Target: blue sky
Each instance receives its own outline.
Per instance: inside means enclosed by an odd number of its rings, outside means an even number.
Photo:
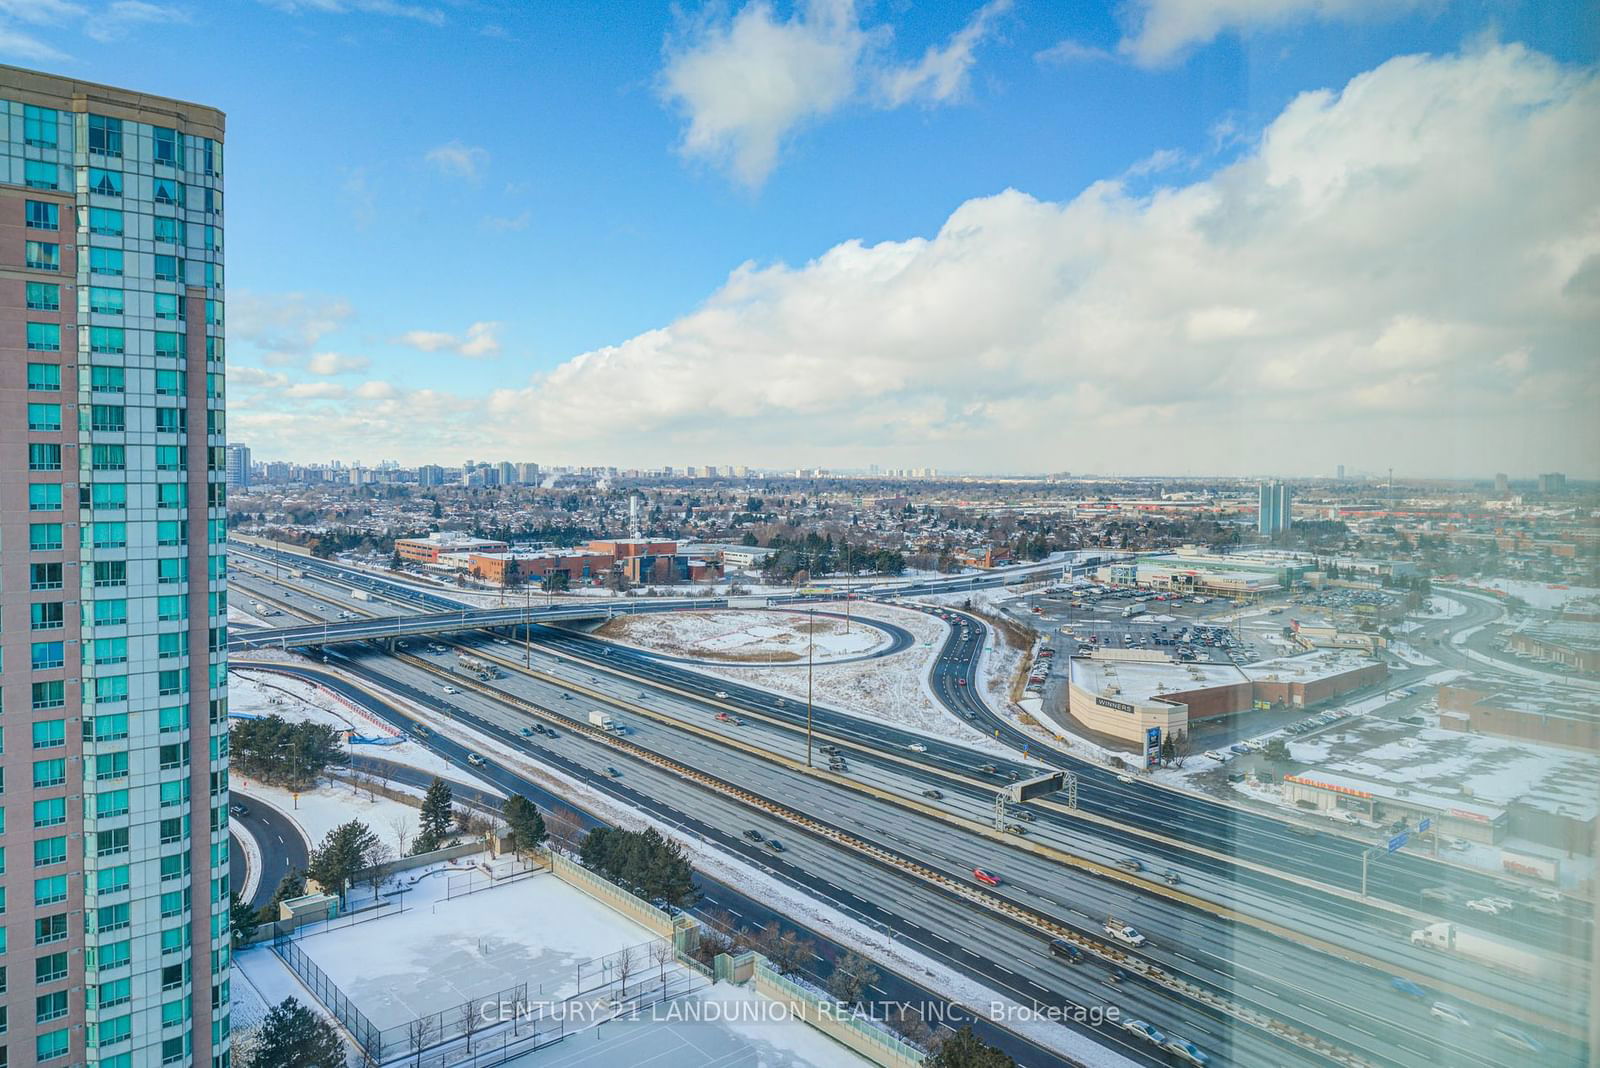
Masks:
[[[1309,369],[1344,345],[1381,354],[1410,345],[1395,397],[1425,388],[1449,402],[1395,439],[1398,462],[1372,441],[1397,411],[1390,401],[1329,412],[1323,442],[1301,450],[1305,470],[1413,465],[1417,474],[1593,463],[1592,436],[1550,443],[1446,431],[1497,390],[1472,376],[1498,359],[1520,379],[1584,371],[1577,333],[1594,325],[1586,303],[1567,334],[1552,336],[1532,299],[1486,322],[1436,293],[1381,307],[1349,307],[1347,320],[1307,331],[1262,330],[1247,278],[1188,311],[1181,337],[1150,338],[1148,374],[1175,382],[1106,384],[1079,349],[1101,351],[1110,307],[1081,280],[1120,272],[1098,223],[1073,221],[1097,183],[1117,182],[1110,218],[1137,212],[1148,230],[1165,196],[1206,200],[1259,168],[1267,129],[1292,120],[1300,94],[1340,90],[1402,56],[1431,54],[1434,92],[1451,92],[1446,63],[1516,66],[1542,104],[1590,120],[1598,15],[1586,2],[1392,0],[1141,0],[1114,6],[1081,2],[669,4],[489,3],[470,0],[0,0],[0,59],[214,105],[228,112],[227,240],[233,427],[261,455],[457,461],[464,457],[619,463],[928,464],[971,469],[1177,470],[1174,457],[1146,444],[1107,447],[1104,436],[1185,413],[1180,382],[1205,365],[1238,408],[1183,459],[1203,470],[1270,471],[1306,418],[1268,417],[1259,442],[1241,429],[1245,403],[1283,378],[1282,362]],[[1014,204],[993,200],[1010,189],[1068,219],[1053,245],[998,258],[1020,276],[985,312],[1034,287],[1033,267],[1064,280],[945,348],[918,308],[950,306],[973,292],[954,277],[912,292],[907,273],[944,269],[938,236],[966,203],[995,206],[979,228],[1003,250]],[[1417,367],[1416,349],[1464,348],[1454,330],[1479,339],[1476,363]],[[1217,347],[1216,322],[1261,335],[1247,369]],[[1463,126],[1497,139],[1516,110],[1488,101]],[[1395,75],[1388,88],[1402,100],[1412,87]],[[837,332],[805,326],[838,315]],[[1322,114],[1342,130],[1357,116]],[[1352,141],[1356,156],[1389,150]]]

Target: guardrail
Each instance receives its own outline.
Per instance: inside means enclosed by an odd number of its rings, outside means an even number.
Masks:
[[[884,1068],[910,1068],[922,1064],[926,1055],[922,1050],[850,1012],[840,1012],[837,1005],[787,978],[770,966],[764,957],[756,953],[752,979],[755,989],[764,996],[785,1003],[795,1016]]]

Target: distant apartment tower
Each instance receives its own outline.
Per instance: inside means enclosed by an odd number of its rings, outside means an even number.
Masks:
[[[1565,473],[1542,473],[1538,475],[1538,491],[1541,495],[1552,496],[1565,494],[1567,489]]]
[[[429,487],[440,486],[444,484],[445,474],[444,468],[438,465],[427,464],[420,466],[417,470],[417,479],[419,486]]]
[[[1336,478],[1339,482],[1345,480],[1345,465],[1339,464],[1336,469]]]
[[[222,113],[212,108],[0,65],[0,521],[0,690],[8,744],[0,755],[7,812],[0,836],[11,871],[0,921],[0,1065],[223,1066],[230,1062],[230,957],[225,540],[227,455],[224,407]]]
[[[525,462],[516,464],[516,480],[520,483],[526,485],[538,485],[541,481],[540,467],[538,463]]]
[[[240,444],[229,444],[227,448],[226,461],[226,484],[229,489],[249,488],[251,475],[251,451],[248,446]]]
[[[1291,524],[1291,493],[1288,485],[1281,481],[1269,481],[1258,484],[1258,533],[1271,535],[1288,529]]]
[[[496,465],[499,485],[510,485],[519,481],[517,467],[514,463],[507,462],[501,462]]]
[[[1494,484],[1495,492],[1499,494],[1504,494],[1508,492],[1509,488],[1509,479],[1507,473],[1496,473],[1494,477]]]

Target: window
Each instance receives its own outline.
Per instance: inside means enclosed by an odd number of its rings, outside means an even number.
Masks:
[[[63,875],[55,875],[34,880],[35,892],[35,906],[43,906],[67,899],[67,877]]]
[[[31,683],[31,708],[37,711],[65,707],[64,691],[64,682],[60,680],[50,680]],[[48,785],[52,783],[41,783],[38,778],[41,764],[35,763],[35,786]],[[64,781],[64,766],[59,769],[60,777],[55,781]],[[47,761],[43,764],[59,764],[59,761],[52,762]],[[45,771],[52,770],[46,767]]]
[[[94,701],[96,705],[120,703],[125,702],[128,696],[128,680],[126,676],[113,676],[94,678]]]
[[[39,671],[59,668],[64,665],[64,643],[59,641],[31,643],[30,652],[30,666],[32,670]]]
[[[158,396],[182,396],[186,392],[185,385],[185,374],[181,371],[166,369],[156,370],[155,379],[155,391]]]
[[[91,429],[95,431],[112,432],[119,432],[125,430],[125,408],[120,405],[102,405],[96,404],[91,407]]]
[[[222,146],[211,138],[202,138],[201,142],[203,157],[203,173],[208,176],[219,176],[222,172]]]
[[[96,994],[96,1002],[98,1007],[103,1009],[128,1002],[131,997],[131,979],[124,978],[99,984]],[[102,1023],[102,1035],[107,1024]]]
[[[188,853],[180,853],[172,856],[164,856],[160,858],[160,880],[165,881],[181,878],[188,874],[190,867]],[[167,948],[165,938],[170,932],[163,932],[163,951]]]
[[[152,198],[156,203],[181,207],[185,206],[185,190],[183,185],[175,180],[157,177],[152,182]]]
[[[28,268],[51,271],[60,271],[60,249],[58,244],[30,240],[25,242],[25,263]]]
[[[125,815],[129,812],[129,792],[125,789],[100,792],[95,798],[95,809],[97,818],[110,818]]]
[[[31,725],[32,745],[35,750],[60,747],[65,745],[65,720],[48,720],[35,722]]]
[[[154,257],[154,278],[158,281],[181,281],[182,273],[182,260],[178,257],[171,255],[157,253]]]
[[[124,393],[126,377],[124,368],[96,365],[91,367],[91,387],[93,391],[107,393]]]
[[[187,545],[187,525],[181,521],[173,520],[162,520],[157,522],[157,545],[161,547],[173,547]]]
[[[63,605],[59,602],[45,602],[30,604],[31,625],[30,629],[34,631],[59,629],[64,626]]]
[[[101,116],[91,114],[88,119],[89,151],[103,156],[118,157],[122,156],[122,123],[120,119]]]
[[[186,353],[185,344],[185,335],[179,332],[167,331],[154,331],[154,338],[155,355],[159,358],[174,359],[183,357]]]
[[[126,523],[119,521],[97,521],[92,524],[90,530],[91,544],[92,548],[125,548],[127,543],[126,530]]]
[[[59,364],[37,363],[28,363],[27,368],[27,389],[33,391],[43,391],[58,392],[61,387],[61,369]]]
[[[46,432],[61,431],[61,405],[56,403],[30,403],[27,407],[28,427],[29,431]]]
[[[124,290],[117,288],[91,286],[89,290],[89,302],[91,312],[97,314],[120,315],[124,314]]]
[[[167,622],[187,620],[187,599],[183,594],[159,596],[157,602],[157,615],[158,621]]]
[[[178,320],[182,318],[182,303],[179,297],[174,294],[156,293],[154,297],[154,310],[155,318],[162,320]]]
[[[120,355],[125,352],[125,331],[122,327],[90,326],[90,352],[98,354],[113,354]]]
[[[24,141],[26,145],[38,147],[51,148],[58,148],[59,113],[54,109],[25,105],[23,110],[24,118]]]
[[[62,563],[37,563],[29,565],[30,583],[30,591],[62,589]]]
[[[65,1056],[69,1051],[69,1031],[64,1029],[39,1034],[36,1038],[36,1061],[42,1062]],[[65,965],[63,961],[61,976],[65,976]]]
[[[103,742],[125,739],[128,733],[128,713],[107,713],[94,716],[86,720],[86,737],[95,742]]]
[[[186,891],[176,890],[160,894],[161,918],[171,918],[182,914],[188,906]],[[182,975],[182,965],[175,965],[163,970],[165,975],[176,969],[178,976]],[[167,988],[164,980],[163,988]],[[181,977],[178,981],[181,986]]]
[[[35,919],[35,945],[46,945],[67,939],[69,932],[67,914],[61,913]]]
[[[26,328],[27,348],[31,351],[60,351],[60,325],[53,323],[42,323],[28,322]]]
[[[60,510],[62,506],[62,486],[58,483],[29,484],[29,511],[51,511]]]
[[[96,933],[105,933],[123,929],[129,926],[129,907],[127,903],[119,903],[112,905],[99,907],[96,911]]]
[[[159,216],[153,218],[153,240],[166,243],[182,245],[186,243],[186,230],[183,220],[171,217]]]
[[[28,449],[30,471],[61,470],[61,446],[57,444],[29,444]]]
[[[53,202],[26,200],[25,205],[25,224],[28,228],[55,231],[59,230],[59,205]]]
[[[107,754],[100,754],[95,758],[96,762],[95,775],[96,781],[107,781],[125,778],[128,772],[128,755],[125,751]]]
[[[127,486],[123,483],[93,483],[89,488],[89,504],[91,508],[110,510],[126,510]]]
[[[116,237],[124,236],[124,225],[123,212],[118,209],[99,207],[90,207],[88,217],[88,228],[91,234]]]
[[[120,599],[104,598],[95,601],[93,613],[95,626],[107,626],[124,625],[127,621],[127,600]]]
[[[157,562],[158,584],[170,584],[186,582],[188,578],[188,559],[182,557],[160,558]]]
[[[159,509],[168,510],[185,508],[187,504],[187,483],[162,483],[157,486],[157,505]]]
[[[184,166],[183,137],[177,130],[158,127],[153,127],[153,156],[156,163],[180,168]]]
[[[90,268],[93,273],[111,276],[119,276],[123,275],[124,259],[122,250],[96,247],[90,247]]]
[[[96,444],[91,447],[91,466],[93,471],[121,471],[126,469],[126,446],[118,444]]]
[[[65,863],[67,851],[67,840],[63,835],[54,837],[42,838],[34,840],[34,867],[36,868]]]
[[[36,1022],[43,1023],[66,1016],[68,1009],[68,995],[66,991],[60,991],[40,996],[36,1000]]]
[[[50,190],[60,189],[60,172],[58,164],[31,160],[24,163],[24,183],[27,188]]]
[[[163,770],[174,770],[186,766],[189,762],[189,748],[187,743],[174,743],[160,746],[159,751],[159,767]]]
[[[174,670],[163,670],[158,673],[158,694],[165,696],[181,694],[188,690],[188,669],[176,669]]]
[[[36,830],[64,824],[67,818],[66,801],[63,797],[36,801],[33,805],[33,825]]]
[[[99,168],[89,168],[88,183],[89,192],[96,195],[121,197],[123,188],[123,175],[119,172]]]
[[[30,525],[30,551],[53,551],[62,549],[62,523],[37,523]]]
[[[111,561],[93,561],[93,584],[96,589],[123,587],[127,585],[126,566],[126,561],[115,560]]]
[[[186,824],[187,817],[171,817],[159,821],[159,840],[161,844],[172,844],[180,841],[187,836]]]
[[[25,285],[25,304],[28,309],[54,311],[60,309],[60,285],[56,283],[28,282]]]

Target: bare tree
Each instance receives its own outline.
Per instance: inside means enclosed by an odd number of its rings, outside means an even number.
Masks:
[[[397,856],[404,856],[408,855],[407,847],[414,834],[415,822],[408,812],[401,811],[394,814],[389,820],[389,824],[394,836]]]
[[[669,939],[662,939],[650,944],[648,952],[651,962],[658,967],[658,975],[663,991],[665,988],[665,967],[674,957],[673,945]]]
[[[469,1055],[472,1051],[472,1045],[473,1035],[483,1026],[483,1021],[479,1011],[481,1005],[475,1001],[469,1001],[462,1004],[459,1011],[459,1020],[460,1030],[465,1040],[465,1049]]]
[[[556,842],[565,850],[575,849],[582,834],[583,825],[581,819],[575,811],[567,806],[558,804],[551,807],[545,817],[546,829],[550,839]]]
[[[362,859],[365,870],[365,880],[372,891],[375,902],[379,891],[387,876],[383,866],[396,856],[387,844],[374,838],[373,842],[364,853]]]
[[[1174,753],[1174,761],[1179,768],[1183,768],[1185,760],[1192,754],[1193,744],[1189,732],[1187,730],[1177,732],[1173,739]]]
[[[421,1052],[430,1045],[435,1038],[438,1020],[433,1014],[413,1019],[407,1026],[407,1039],[409,1047],[415,1056],[414,1064],[420,1068]]]
[[[620,997],[624,999],[627,995],[628,980],[631,974],[636,972],[640,963],[636,949],[630,946],[623,949],[613,957],[614,967],[619,979],[620,989]]]

